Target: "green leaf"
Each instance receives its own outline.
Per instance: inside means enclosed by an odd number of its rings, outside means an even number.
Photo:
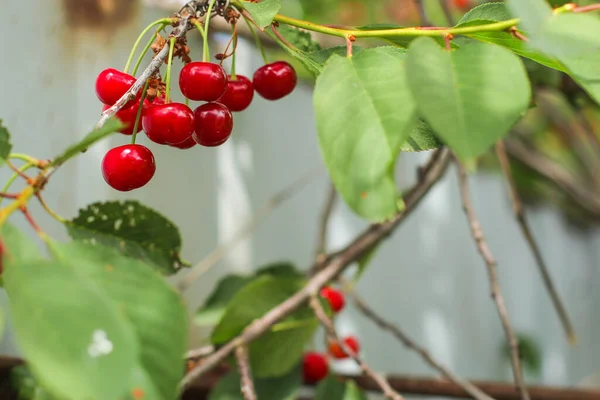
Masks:
[[[244,1],[242,4],[244,8],[248,11],[252,18],[257,24],[261,29],[263,29],[268,26],[272,23],[275,16],[281,8],[281,0],[263,0],[258,3],[252,3]]]
[[[117,398],[127,392],[127,385],[139,349],[132,327],[116,303],[109,298],[97,287],[73,272],[77,266],[67,262],[43,260],[17,262],[4,271],[5,286],[10,299],[11,313],[19,347],[36,377],[45,388],[58,397],[72,400],[89,398],[104,399]],[[80,261],[73,257],[72,263]]]
[[[486,24],[493,22],[508,20],[513,18],[509,12],[505,4],[500,2],[493,2],[491,3],[484,3],[472,9],[463,16],[456,25],[458,27],[469,25],[475,25]]]
[[[491,145],[508,133],[512,126],[527,109],[531,98],[531,89],[525,69],[519,58],[502,47],[481,43],[466,45],[457,50],[450,52],[444,50],[429,38],[420,38],[410,47],[407,69],[410,86],[419,108],[419,112],[445,143],[449,145],[461,159],[468,160],[476,157],[488,150]]]
[[[346,56],[347,50],[346,46],[333,46],[320,50],[307,53],[308,58],[309,57],[321,66],[322,71],[322,67],[333,55]],[[364,49],[362,47],[353,45],[353,55],[356,56]]]
[[[145,394],[144,399],[159,399],[174,398],[178,383],[183,374],[182,359],[187,343],[187,311],[179,294],[158,274],[141,261],[126,257],[112,249],[79,242],[72,242],[67,244],[54,243],[53,248],[62,261],[71,267],[69,273],[79,277],[82,283],[102,293],[103,297],[126,319],[135,336],[135,365],[129,369],[130,379],[118,378],[131,385],[129,391],[140,390]],[[99,327],[96,316],[90,310],[86,319]],[[72,323],[64,325],[68,333]],[[152,391],[161,395],[151,396]],[[79,301],[79,297],[73,297],[74,301]],[[114,350],[120,350],[116,345]]]
[[[275,262],[277,263],[268,264],[256,270],[256,276],[264,275],[268,275],[280,277],[301,278],[305,275],[297,269],[295,265],[289,262]]]
[[[128,200],[94,203],[85,208],[80,210],[77,217],[67,223],[67,228],[70,236],[74,239],[84,240],[116,248],[124,254],[148,263],[164,274],[171,274],[177,271],[182,265],[180,254],[182,243],[179,231],[175,224],[154,210],[135,201]]]
[[[310,33],[306,31],[300,29],[289,25],[281,24],[277,29],[280,34],[290,43],[300,50],[305,52],[309,52],[321,50],[321,47],[318,42],[314,41]]]
[[[527,31],[531,34],[537,33],[543,26],[547,20],[551,18],[553,14],[552,9],[545,0],[529,0],[525,1],[521,0],[506,0],[506,2],[508,9],[512,14],[521,19],[520,24]]]
[[[123,126],[122,122],[114,117],[110,117],[102,127],[91,132],[87,135],[78,143],[70,147],[52,161],[51,165],[56,166],[61,164],[83,151],[95,143],[101,140],[122,128]]]
[[[292,400],[296,399],[301,387],[301,377],[302,373],[301,366],[299,365],[285,375],[276,378],[254,379],[255,388],[258,399],[265,400]],[[220,379],[209,395],[209,400],[245,400],[240,390],[240,375],[236,372],[232,372]]]
[[[194,319],[196,324],[203,326],[212,326],[217,324],[221,319],[224,314],[228,304],[235,295],[238,292],[252,280],[253,278],[239,275],[230,275],[221,279],[202,307],[197,310]]]
[[[567,67],[569,75],[600,105],[600,72],[598,68],[600,64],[600,51],[594,52],[577,57],[565,57],[561,59],[562,63]]]
[[[350,207],[359,215],[372,221],[382,221],[393,216],[403,205],[399,197],[393,175],[396,158],[403,144],[407,141],[417,122],[416,106],[408,87],[404,65],[405,53],[401,50],[390,46],[364,50],[350,59],[332,55],[317,81],[314,96],[314,106],[320,146],[322,154],[336,188]]]
[[[9,223],[5,223],[2,227],[0,233],[0,242],[3,265],[4,269],[10,268],[13,264],[31,260],[41,260],[43,256],[38,246],[30,237],[19,230],[13,225]]]
[[[344,400],[368,400],[366,395],[365,394],[357,385],[354,381],[347,381],[346,386],[345,394],[344,396]]]
[[[256,377],[274,377],[283,375],[290,371],[301,359],[305,343],[311,338],[319,323],[306,305],[293,313],[278,324],[280,329],[275,328],[251,344],[249,348],[251,364],[253,372]],[[211,340],[214,344],[222,344],[232,339],[241,332],[244,328],[301,289],[305,283],[305,278],[293,278],[264,275],[255,279],[240,290],[229,303],[225,313],[220,322],[212,333]],[[286,329],[281,329],[281,324],[287,324]]]
[[[7,160],[10,153],[12,149],[12,145],[10,141],[10,135],[7,128],[3,126],[3,122],[0,118],[0,166]]]
[[[376,254],[379,249],[379,244],[372,248],[357,261],[358,267],[356,273],[354,277],[354,281],[357,282],[362,276]]]
[[[10,369],[10,379],[11,385],[16,393],[18,393],[18,400],[58,400],[58,398],[52,395],[39,384],[26,365],[18,365]]]
[[[436,136],[432,129],[423,121],[419,120],[416,126],[413,130],[408,140],[401,146],[400,150],[403,152],[417,152],[435,149],[441,147],[443,144]]]
[[[346,389],[346,385],[345,381],[338,377],[330,373],[328,376],[317,385],[315,396],[314,400],[344,400]]]
[[[559,58],[584,56],[592,52],[600,51],[600,20],[594,16],[583,14],[561,13],[551,17],[541,28],[539,31],[531,32],[531,44],[535,47],[549,55]]]

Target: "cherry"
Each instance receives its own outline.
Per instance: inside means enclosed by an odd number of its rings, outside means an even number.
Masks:
[[[329,352],[334,358],[339,359],[343,359],[349,357],[349,354],[346,353],[342,347],[339,342],[333,341],[329,343]],[[357,338],[353,336],[349,336],[343,339],[344,344],[355,353],[358,353],[360,349],[360,345]]]
[[[135,77],[118,70],[111,68],[102,71],[97,77],[95,87],[96,93],[99,99],[105,104],[112,106],[127,92],[136,81]],[[130,106],[141,96],[141,90],[135,99],[125,104],[125,108]]]
[[[188,149],[195,146],[197,144],[193,137],[191,136],[183,142],[175,144],[172,144],[169,146],[174,147],[181,149]]]
[[[187,98],[194,101],[215,101],[225,93],[227,85],[227,79],[225,71],[220,65],[207,62],[191,62],[184,66],[180,73],[179,82],[180,89],[183,95]]]
[[[191,109],[183,103],[168,103],[162,104],[152,105],[146,112],[142,120],[143,127],[148,138],[154,142],[160,144],[176,144],[181,143],[190,138],[194,130],[194,115]]]
[[[345,304],[345,299],[343,293],[337,290],[333,289],[329,287],[324,287],[320,292],[321,297],[325,298],[328,302],[332,310],[336,313],[340,312],[344,308]]]
[[[145,186],[151,179],[154,175],[156,168],[154,156],[148,148],[139,144],[129,144],[113,148],[107,152],[102,161],[102,171],[105,181],[113,188],[119,191],[130,191]]]
[[[261,67],[254,73],[253,80],[254,87],[257,93],[267,100],[277,100],[291,93],[294,89],[297,83],[297,75],[293,67],[288,63],[284,61],[278,61]]]
[[[140,103],[139,99],[132,106],[123,108],[114,115],[126,126],[118,132],[128,135],[132,135],[134,130],[135,122],[137,115]],[[141,117],[142,119],[147,110],[150,103],[146,100],[145,100],[142,107],[142,112]],[[141,131],[142,127],[141,118],[138,126],[137,133]],[[104,105],[103,110],[104,111],[111,107],[110,105]]]
[[[197,143],[203,146],[210,147],[218,146],[227,141],[231,134],[233,127],[233,118],[231,113],[227,107],[219,103],[207,103],[196,108],[194,112],[195,126],[195,130],[192,136]]]
[[[471,7],[471,0],[453,0],[454,5],[459,9],[465,10]]]
[[[228,75],[227,86],[226,91],[217,101],[230,109],[231,111],[238,112],[245,110],[251,103],[254,95],[254,90],[252,82],[246,77],[238,74],[235,79],[232,79],[231,75]]]
[[[304,354],[303,363],[303,374],[304,382],[309,383],[315,383],[323,379],[328,375],[329,369],[328,363],[324,355],[319,353],[313,352],[308,352]]]

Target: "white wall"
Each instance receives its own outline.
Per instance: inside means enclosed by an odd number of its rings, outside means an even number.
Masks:
[[[309,88],[302,88],[280,102],[267,102],[258,97],[247,112],[236,115],[234,137],[222,148],[181,151],[151,145],[159,165],[154,179],[147,187],[125,195],[112,192],[100,175],[100,160],[109,147],[128,141],[122,135],[100,144],[61,169],[48,185],[46,199],[59,213],[68,216],[92,201],[134,197],[166,214],[180,226],[184,239],[184,258],[200,261],[215,245],[235,232],[272,194],[322,161],[318,150]],[[402,326],[437,357],[465,377],[485,379],[510,379],[510,370],[501,357],[502,332],[489,293],[485,268],[472,243],[460,206],[454,170],[379,252],[358,288],[377,310]],[[11,130],[15,149],[46,159],[84,135],[97,121],[101,107],[93,91],[95,75],[107,66],[121,67],[137,34],[147,22],[160,16],[157,11],[143,10],[124,25],[109,33],[101,30],[76,32],[64,26],[61,0],[30,0],[30,7],[37,6],[44,17],[28,24],[21,1],[0,0],[0,31],[3,35],[3,54],[9,54],[11,62],[1,64],[3,94],[0,98],[0,117]],[[499,262],[500,279],[515,329],[534,336],[543,347],[544,361],[541,382],[556,384],[573,384],[600,369],[600,347],[596,339],[600,331],[600,320],[595,308],[600,305],[600,294],[594,290],[599,285],[600,235],[596,233],[584,235],[568,228],[553,210],[541,210],[530,213],[532,226],[581,339],[577,347],[568,347],[539,278],[534,262],[513,220],[502,182],[491,176],[479,176],[472,180],[474,200],[490,245]],[[317,220],[328,183],[324,174],[270,216],[249,239],[202,279],[187,296],[191,310],[200,304],[217,278],[231,271],[249,271],[261,264],[287,258],[306,268],[313,257]],[[428,375],[430,371],[416,356],[403,350],[397,343],[351,311],[338,318],[340,331],[357,333],[364,345],[364,356],[379,370]],[[341,203],[334,214],[330,241],[333,247],[342,246],[366,225],[354,216]],[[411,182],[416,164],[424,160],[426,155],[408,155],[402,158],[398,169],[403,185]],[[251,74],[261,60],[249,47],[241,47],[237,72]],[[47,232],[64,237],[64,230],[36,208],[34,212]],[[13,338],[9,331],[0,346],[3,353],[15,353]],[[189,42],[195,55],[200,55],[200,44],[194,40]],[[5,181],[9,172],[1,169],[0,178]],[[19,216],[13,220],[25,227]]]

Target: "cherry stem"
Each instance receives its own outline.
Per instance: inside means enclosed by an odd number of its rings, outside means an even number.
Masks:
[[[210,60],[210,52],[208,44],[208,32],[209,28],[210,18],[214,4],[216,0],[210,0],[210,1],[206,14],[204,30],[205,33],[203,39],[203,61],[205,62],[209,62]]]
[[[190,24],[191,22],[196,28],[200,34],[204,42],[205,34],[204,29],[201,23],[196,19],[192,19],[194,20],[190,20]]]
[[[351,35],[350,35],[346,37],[346,57],[348,58],[352,58],[353,54],[353,42],[355,41],[355,37]]]
[[[166,80],[166,84],[165,103],[169,103],[171,98],[170,94],[171,84],[171,75],[173,56],[174,49],[176,38],[171,36],[169,46],[169,52],[167,62]]]
[[[231,64],[231,69],[230,73],[232,81],[237,79],[236,72],[236,51],[238,42],[237,29],[236,25],[233,25],[232,31],[233,30],[232,36],[233,34],[233,48]]]
[[[157,30],[155,34],[150,38],[142,52],[138,58],[133,70],[132,75],[135,76],[142,62],[144,57],[156,39],[156,35],[166,27],[166,24],[162,24]]]
[[[46,240],[47,236],[42,230],[37,223],[33,218],[28,209],[26,206],[22,206],[20,207],[19,207],[25,217],[29,223],[36,232],[42,239]]]
[[[19,194],[10,193],[0,192],[0,198],[4,199],[5,198],[14,199],[18,199],[19,195]]]
[[[131,144],[135,144],[137,136],[138,129],[140,121],[144,103],[147,96],[147,90],[149,85],[149,81],[148,79],[145,83],[140,100],[140,104],[139,104],[137,112],[132,135],[132,139]]]
[[[47,213],[60,223],[64,223],[68,221],[67,220],[59,215],[49,207],[43,198],[40,192],[37,192],[36,195],[40,203]]]
[[[127,73],[133,60],[133,58],[141,41],[146,34],[153,28],[157,25],[165,25],[173,23],[173,18],[163,18],[153,22],[149,25],[141,32],[133,46],[124,69],[124,72]],[[141,54],[143,55],[145,53],[145,52]]]
[[[3,194],[7,192],[14,181],[20,176],[19,173],[15,172],[7,181],[3,189],[2,190]],[[23,173],[34,166],[35,165],[31,163],[27,163],[19,168],[19,172]],[[4,197],[0,197],[0,205],[2,204],[3,198]]]
[[[36,165],[37,165],[41,162],[39,160],[35,158],[25,154],[19,153],[10,153],[8,157],[10,159],[19,159],[31,164]]]
[[[573,9],[572,12],[577,13],[587,12],[592,11],[596,11],[600,10],[600,4],[591,4],[593,5],[584,6],[580,6]]]
[[[260,51],[265,64],[269,63],[265,50],[259,37],[257,33],[252,25],[248,19],[244,15],[244,19],[248,26],[253,37],[254,37],[256,44]]]
[[[32,178],[31,178],[18,168],[12,163],[8,160],[6,160],[7,164],[16,174],[24,179],[25,179],[28,184],[32,181]]]

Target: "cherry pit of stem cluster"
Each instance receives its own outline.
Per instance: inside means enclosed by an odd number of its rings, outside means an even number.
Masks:
[[[291,93],[297,85],[297,75],[293,67],[287,62],[279,61],[259,67],[251,80],[243,75],[227,75],[224,69],[218,64],[207,62],[190,62],[183,67],[179,76],[179,90],[188,100],[205,102],[193,110],[184,103],[170,102],[170,96],[163,92],[151,99],[142,98],[142,90],[114,115],[125,125],[119,132],[125,135],[135,135],[143,129],[147,137],[154,143],[180,149],[188,149],[198,145],[209,147],[220,146],[230,138],[234,123],[232,112],[240,112],[246,110],[253,101],[255,92],[265,99],[272,101],[281,99]],[[153,178],[156,169],[155,160],[151,150],[141,144],[130,144],[111,149],[105,156],[102,162],[102,170],[105,181],[114,189],[120,191],[129,191],[143,187]],[[113,68],[107,68],[97,76],[95,88],[97,96],[104,104],[103,111],[109,110],[132,86],[136,80],[133,76]]]

